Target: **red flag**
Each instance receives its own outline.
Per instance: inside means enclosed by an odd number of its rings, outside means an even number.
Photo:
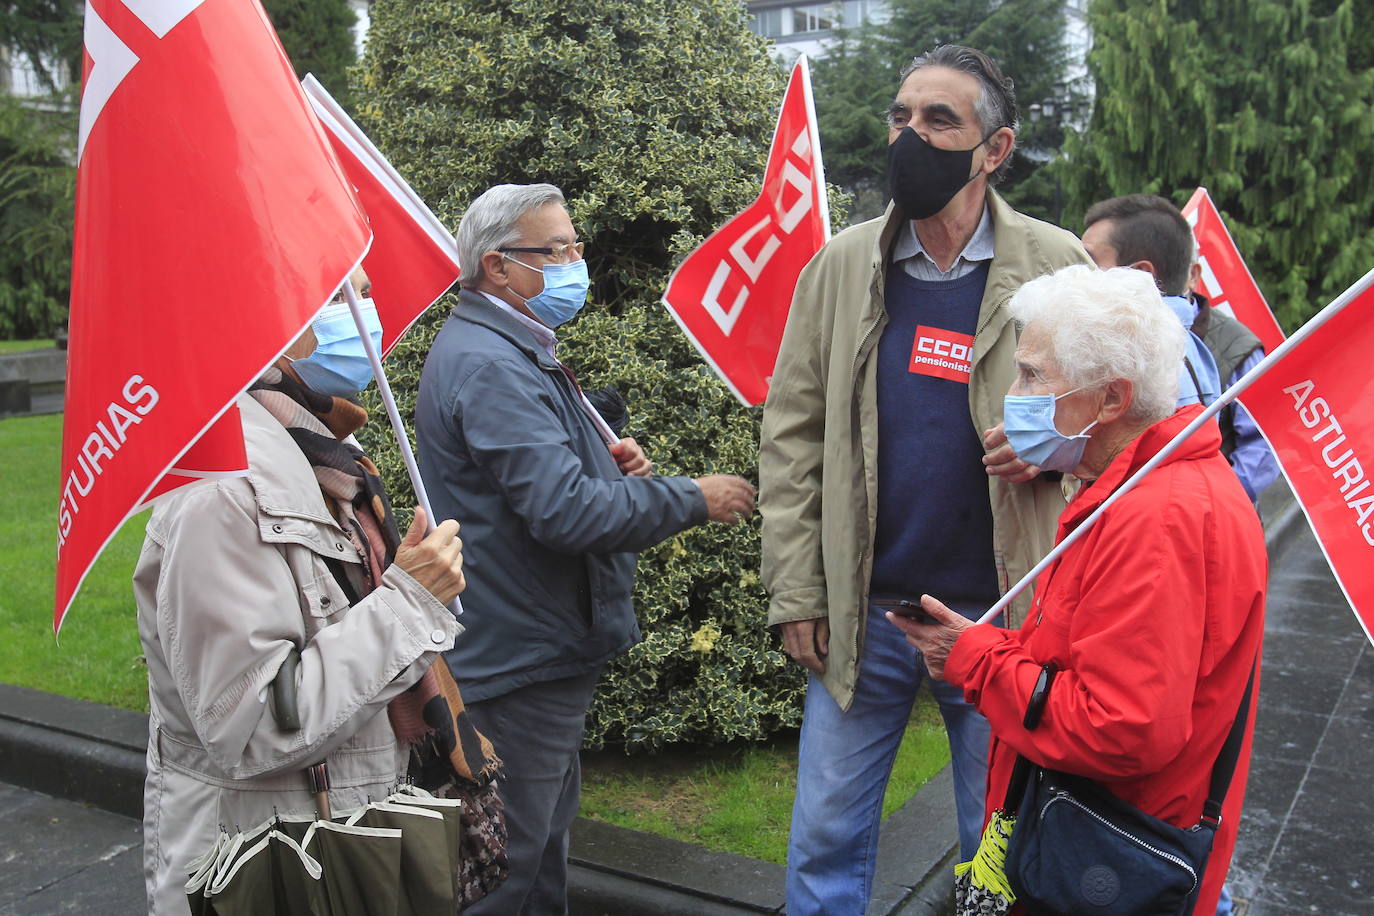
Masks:
[[[374,232],[374,241],[363,263],[372,285],[372,294],[383,329],[382,353],[386,354],[416,319],[457,281],[460,271],[457,247],[452,235],[315,78],[308,74],[302,82],[307,96],[324,128]]]
[[[1207,190],[1199,187],[1181,211],[1191,227],[1198,245],[1203,287],[1199,292],[1208,297],[1210,304],[1231,314],[1259,338],[1266,352],[1271,353],[1284,341],[1285,335],[1249,271]]]
[[[1374,379],[1369,368],[1369,354],[1374,348],[1374,273],[1370,272],[1264,361],[1274,363],[1239,396],[1269,442],[1345,594],[1367,635],[1374,641]]]
[[[54,629],[58,628],[82,579],[120,523],[151,494],[169,490],[195,475],[242,472],[245,462],[232,402],[294,339],[361,259],[371,239],[367,225],[257,0],[88,0],[85,24],[86,73],[79,122],[78,175]],[[187,450],[223,414],[213,440]]]
[[[705,240],[673,273],[662,301],[695,346],[734,394],[746,405],[759,405],[766,397],[798,275],[829,237],[828,205],[807,62],[804,55],[797,60],[790,77],[770,149],[761,195],[756,201]]]

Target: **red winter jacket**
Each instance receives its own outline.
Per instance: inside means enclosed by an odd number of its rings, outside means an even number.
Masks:
[[[945,674],[990,721],[992,734],[987,800],[988,812],[1002,805],[1017,752],[1044,766],[1093,778],[1118,797],[1180,828],[1194,825],[1202,813],[1213,763],[1229,731],[1262,640],[1267,560],[1258,516],[1220,451],[1220,435],[1215,423],[1204,426],[1112,508],[1036,582],[1036,599],[1022,628],[1014,632],[980,624],[961,635],[947,660]],[[1143,432],[1061,514],[1057,538],[1061,539],[1203,409],[1193,404]],[[1253,700],[1245,738],[1194,913],[1213,913],[1233,850],[1246,782],[1255,705]],[[1039,727],[1027,732],[1021,722],[1042,665],[1048,661],[1060,668]]]

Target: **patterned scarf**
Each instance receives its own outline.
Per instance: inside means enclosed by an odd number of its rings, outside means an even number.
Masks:
[[[378,470],[356,445],[342,441],[364,425],[368,415],[361,406],[346,399],[321,394],[306,387],[294,372],[273,366],[248,391],[284,427],[310,463],[333,516],[364,560],[361,571],[344,562],[344,579],[339,582],[354,601],[376,588],[385,569],[392,564],[401,536]],[[442,655],[420,680],[388,704],[388,717],[399,740],[412,747],[412,768],[420,786],[434,791],[456,779],[484,786],[501,766],[488,739],[471,726],[458,687]]]

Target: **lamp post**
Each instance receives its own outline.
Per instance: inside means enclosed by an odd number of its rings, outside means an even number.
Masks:
[[[1057,83],[1051,96],[1032,103],[1028,106],[1029,118],[1033,126],[1043,124],[1054,129],[1054,143],[1047,148],[1040,145],[1027,150],[1028,157],[1038,160],[1044,164],[1049,164],[1060,157],[1064,138],[1064,128],[1068,126],[1078,126],[1080,118],[1089,104],[1073,93],[1067,83]],[[1054,172],[1055,194],[1054,203],[1056,224],[1061,223],[1063,197],[1061,176],[1056,168]]]

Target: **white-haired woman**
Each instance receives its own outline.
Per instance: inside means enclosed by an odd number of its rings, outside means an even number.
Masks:
[[[1220,451],[1219,429],[1209,422],[1123,497],[1036,582],[1034,603],[1023,627],[1016,631],[972,624],[928,595],[922,601],[933,623],[893,618],[924,655],[931,674],[959,686],[992,725],[988,810],[1002,806],[1018,754],[1039,766],[1091,778],[1118,798],[1183,829],[1199,822],[1214,761],[1232,725],[1262,638],[1267,560],[1258,518]],[[1174,410],[1179,366],[1184,350],[1183,330],[1142,271],[1074,266],[1024,285],[1010,303],[1022,331],[1016,355],[1018,375],[1007,396],[1004,417],[1009,442],[1021,459],[1041,469],[1073,474],[1083,485],[1059,519],[1061,540],[1203,409],[1197,404]],[[1247,773],[1252,706],[1241,752],[1194,912],[1213,913],[1233,848]],[[1058,670],[1037,727],[1025,727],[1028,705],[1046,664]]]

